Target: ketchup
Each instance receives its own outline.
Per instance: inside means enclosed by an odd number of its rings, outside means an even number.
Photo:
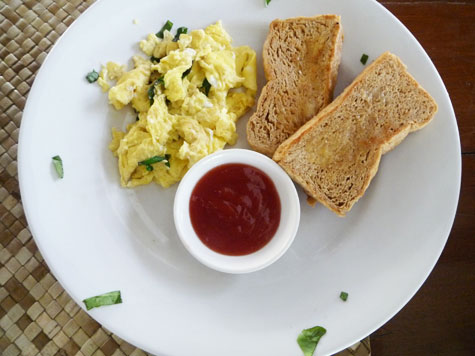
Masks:
[[[202,242],[208,247],[218,253],[235,256],[250,254],[264,247],[274,236],[280,223],[281,207],[280,199],[274,184],[264,172],[250,165],[232,163],[216,167],[203,176],[196,185],[191,195],[189,207],[191,222],[196,233]]]

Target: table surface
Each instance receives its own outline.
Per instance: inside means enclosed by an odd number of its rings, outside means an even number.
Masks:
[[[412,300],[391,320],[371,336],[372,354],[376,356],[397,355],[413,356],[426,355],[475,355],[475,349],[475,193],[475,1],[386,1],[380,2],[403,22],[415,36],[425,49],[437,68],[447,88],[454,107],[460,133],[462,153],[462,183],[459,204],[454,224],[446,246],[437,264],[427,280]]]
[[[0,349],[2,355],[34,354],[69,355],[143,355],[143,353],[102,329],[76,306],[72,305],[69,298],[47,270],[26,227],[26,221],[22,213],[16,171],[16,155],[16,146],[22,107],[35,73],[49,47],[80,12],[94,1],[64,0],[19,1],[13,0],[0,7],[1,18],[0,79],[2,94],[0,98],[0,177]],[[462,153],[462,184],[459,204],[453,228],[443,253],[430,276],[412,300],[391,320],[371,335],[372,356],[401,355],[409,356],[432,355],[475,355],[475,349],[475,208],[475,82],[475,0],[467,1],[406,1],[386,0],[380,2],[405,24],[423,46],[435,64],[449,92],[455,111],[460,133]],[[25,54],[8,37],[17,35],[8,28],[13,23],[26,34],[29,20],[38,31],[24,42]],[[39,7],[39,2],[60,20],[60,24]],[[57,33],[34,17],[39,17],[54,28],[64,26]],[[18,63],[12,61],[11,52],[18,52]],[[36,56],[41,57],[39,63],[31,60]],[[41,36],[45,32],[47,41]],[[5,62],[10,66],[6,71]]]

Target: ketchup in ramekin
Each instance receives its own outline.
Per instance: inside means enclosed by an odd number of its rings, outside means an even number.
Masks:
[[[233,256],[240,256],[250,254],[263,248],[274,236],[280,224],[281,212],[281,204],[278,192],[272,180],[264,172],[257,168],[246,164],[231,163],[221,165],[212,169],[201,178],[193,189],[190,199],[189,210],[192,226],[200,240],[209,248],[221,254]]]

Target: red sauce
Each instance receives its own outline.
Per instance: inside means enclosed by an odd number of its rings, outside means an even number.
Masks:
[[[203,243],[211,249],[222,254],[236,256],[250,254],[264,247],[274,236],[280,223],[281,207],[280,199],[274,184],[266,174],[257,168],[243,164],[226,164],[214,168],[201,178],[195,187],[191,195],[189,208],[192,225],[196,233]]]

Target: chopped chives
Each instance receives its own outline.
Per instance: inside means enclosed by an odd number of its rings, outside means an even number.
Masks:
[[[156,57],[152,55],[150,58],[150,59],[152,62],[152,63],[156,64],[160,62],[161,58]]]
[[[156,92],[156,87],[159,83],[160,84],[164,85],[164,78],[163,76],[159,78],[149,87],[147,94],[148,92],[148,96],[150,103],[150,105],[153,105],[154,99]]]
[[[179,27],[177,30],[176,34],[173,40],[175,42],[177,42],[179,39],[181,34],[186,34],[188,30],[188,28],[186,27]]]
[[[150,158],[139,162],[138,164],[141,165],[149,165],[160,162],[168,159],[167,158],[166,156],[154,156]]]
[[[160,30],[160,31],[156,33],[156,36],[161,39],[163,39],[164,35],[164,31],[166,30],[170,31],[172,29],[173,25],[173,23],[171,21],[167,20],[166,22]]]
[[[59,178],[62,179],[64,176],[64,172],[62,160],[59,155],[55,155],[57,156],[52,157],[54,167],[57,173]]]
[[[363,54],[361,57],[360,62],[364,65],[366,64],[368,59],[369,59],[369,56],[367,54]]]
[[[344,301],[347,301],[348,297],[348,293],[343,291],[340,294],[340,299]]]
[[[208,96],[209,92],[211,88],[211,85],[207,79],[208,78],[205,78],[202,84],[202,88],[203,90],[205,95]]]
[[[138,165],[144,165],[147,171],[153,171],[154,168],[153,168],[152,164],[158,163],[164,161],[165,161],[165,165],[170,168],[170,164],[169,160],[171,156],[170,154],[166,154],[163,156],[154,156],[148,159],[138,162]]]
[[[149,87],[147,94],[148,92],[148,96],[150,103],[150,105],[153,105],[155,93],[155,88],[153,84]]]
[[[112,292],[111,292],[96,296],[85,299],[83,301],[88,311],[89,310],[97,307],[116,304],[122,303],[121,295],[120,291],[114,291]]]
[[[190,72],[191,72],[192,68],[191,66],[189,69],[187,69],[184,73],[183,71],[182,78],[186,77]]]
[[[86,77],[87,81],[90,83],[92,83],[98,80],[99,76],[99,73],[94,70],[93,70],[87,74]]]
[[[266,8],[268,6],[271,1],[272,0],[265,0],[265,2]]]

